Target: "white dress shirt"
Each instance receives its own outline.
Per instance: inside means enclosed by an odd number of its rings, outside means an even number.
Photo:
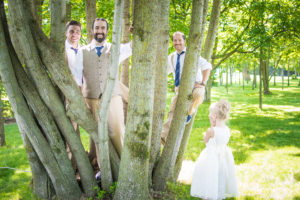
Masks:
[[[65,49],[67,56],[68,61],[68,65],[70,69],[74,79],[76,82],[78,86],[82,86],[82,76],[83,66],[82,64],[83,60],[82,51],[80,50],[80,46],[78,46],[78,50],[77,55],[74,50],[71,49],[72,46],[71,46],[67,40],[65,42]]]
[[[132,55],[132,53],[131,42],[123,44],[120,44],[119,60],[119,64],[126,59]],[[96,52],[97,53],[96,47],[95,40],[91,40],[93,41],[90,44],[90,48]],[[102,48],[101,51],[102,54],[104,48]],[[105,43],[102,45],[105,46],[106,40]]]
[[[206,70],[207,69],[212,69],[212,65],[205,59],[203,57],[199,56],[198,65],[198,69],[196,77],[196,82],[202,82],[202,71]],[[175,51],[168,56],[168,63],[167,74],[168,74],[172,73],[175,80],[175,75],[177,59],[177,51]],[[186,46],[183,50],[185,53],[184,52],[181,56],[180,54],[180,79],[181,77],[182,71],[184,62],[186,51]]]
[[[73,75],[76,81],[77,83],[77,80],[81,83],[77,85],[81,86],[82,85],[83,73],[83,57],[82,48],[80,48],[76,56],[76,61],[73,62],[74,65],[73,66],[76,75]],[[131,42],[124,44],[120,44],[119,63],[119,64],[126,59],[132,55],[132,53]],[[92,42],[89,44],[87,45],[90,45],[91,50],[93,50],[97,53],[95,41],[93,39]],[[73,52],[75,52],[70,48],[68,49]],[[101,54],[102,52],[104,48],[102,48],[101,50]],[[104,46],[106,42],[102,45]],[[71,73],[73,74],[73,72]],[[70,67],[70,64],[69,65]],[[72,69],[71,70],[72,72]]]

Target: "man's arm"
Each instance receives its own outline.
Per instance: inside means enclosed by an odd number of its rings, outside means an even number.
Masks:
[[[199,66],[197,74],[196,81],[194,88],[200,87],[204,87],[205,86],[207,81],[209,77],[210,72],[212,68],[212,66],[207,60],[200,56],[198,62],[198,66]],[[201,71],[202,73],[202,79],[200,78],[201,76]]]
[[[132,55],[132,51],[131,42],[123,44],[120,44],[119,64],[128,58]]]

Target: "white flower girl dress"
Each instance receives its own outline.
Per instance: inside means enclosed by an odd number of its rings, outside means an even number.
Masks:
[[[214,137],[207,142],[206,147],[201,153],[196,162],[195,169],[192,180],[191,191],[191,196],[207,199],[225,199],[226,197],[230,197],[237,196],[238,193],[237,188],[237,183],[236,178],[234,161],[231,149],[226,145],[229,141],[230,135],[230,129],[226,126],[224,127],[214,127]]]

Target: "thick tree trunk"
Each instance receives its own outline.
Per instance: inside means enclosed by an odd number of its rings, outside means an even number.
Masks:
[[[34,3],[31,4],[31,11],[33,15],[33,16],[36,20],[40,28],[41,26],[42,28],[42,8],[43,0],[34,0]]]
[[[128,122],[126,126],[125,138],[119,175],[118,183],[114,199],[126,200],[137,199],[151,199],[148,187],[148,177],[151,135],[153,112],[154,77],[155,61],[157,40],[157,36],[155,30],[157,30],[158,19],[156,16],[158,1],[151,1],[144,0],[140,1],[134,1],[134,22],[133,48],[132,67],[132,74],[135,78],[130,80],[130,92],[127,118]],[[139,83],[147,83],[142,85]]]
[[[85,9],[86,13],[86,26],[87,40],[88,44],[93,38],[92,27],[92,23],[95,18],[97,18],[96,5],[96,0],[85,0],[86,5]]]
[[[168,139],[166,143],[161,157],[159,161],[156,169],[154,173],[153,181],[154,189],[157,190],[164,191],[166,188],[166,184],[170,174],[173,172],[174,168],[184,131],[186,118],[188,111],[188,107],[192,97],[192,90],[195,80],[195,74],[198,69],[197,62],[201,47],[200,45],[202,20],[203,14],[203,0],[194,0],[193,3],[191,26],[184,65],[184,69],[182,73],[178,97],[175,110],[173,119],[171,123],[171,127],[169,132]]]
[[[72,19],[71,16],[72,18],[71,14],[72,14],[71,10],[72,12],[72,5],[70,1],[67,1],[66,4],[66,15],[65,24]]]
[[[124,6],[124,1],[120,0],[115,0],[114,19],[113,31],[112,40],[112,50],[111,54],[110,59],[111,66],[109,67],[108,76],[106,83],[105,89],[101,99],[99,107],[98,124],[98,133],[100,141],[98,145],[100,153],[100,159],[102,175],[101,180],[102,178],[102,186],[105,191],[109,192],[113,180],[111,170],[110,160],[109,153],[109,142],[107,121],[108,119],[108,111],[110,102],[115,84],[118,71],[119,61],[118,57],[120,49],[121,31],[121,26],[122,14]]]
[[[29,25],[27,22],[29,12],[25,12],[22,3],[17,0],[12,0],[8,2],[10,13],[16,13],[11,19],[16,27],[22,26],[22,29],[14,29],[18,34],[18,38],[15,40],[20,44],[25,60],[26,67],[41,97],[49,109],[53,114],[56,122],[59,128],[67,142],[76,161],[84,190],[88,195],[92,195],[94,192],[93,187],[97,186],[94,178],[93,171],[79,137],[77,135],[69,119],[66,115],[64,105],[52,84],[44,68],[41,64],[41,60],[48,69],[51,75],[54,80],[61,79],[55,83],[61,84],[65,84],[65,86],[69,87],[69,93],[74,91],[75,87],[78,92],[78,96],[71,99],[68,98],[67,92],[63,91],[70,103],[69,107],[72,107],[72,101],[74,101],[81,97],[83,106],[85,104],[76,84],[72,79],[69,71],[64,62],[64,55],[60,50],[54,51],[54,49],[59,49],[58,40],[54,40],[54,47],[50,43],[44,46],[38,51],[35,47],[44,41],[35,35],[31,35],[32,29],[31,31]],[[61,34],[61,28],[57,27],[53,29],[54,38]],[[64,63],[57,67],[55,61],[52,56],[53,52],[57,54],[56,58],[58,62]],[[54,26],[65,26],[61,22]],[[68,80],[66,80],[66,73],[67,75]],[[34,23],[30,23],[30,25],[34,25]],[[82,111],[81,115],[85,113]],[[60,66],[66,66],[63,68]]]
[[[226,67],[226,87],[225,85],[226,89],[227,95],[228,93],[228,70],[229,72],[228,68],[228,64]]]
[[[48,143],[42,134],[30,112],[28,108],[19,86],[16,79],[13,69],[9,51],[6,45],[10,43],[4,33],[3,18],[1,18],[0,29],[0,47],[1,45],[0,54],[0,71],[2,79],[13,109],[21,133],[23,130],[29,139],[35,150],[39,158],[47,171],[55,189],[56,193],[58,197],[66,199],[79,198],[81,194],[77,184],[73,184],[69,181],[70,179],[64,175],[61,169],[52,152]],[[8,30],[6,30],[6,35],[8,34]]]
[[[282,91],[284,88],[284,65],[281,72],[282,84]]]
[[[215,71],[216,67],[215,62],[216,60],[215,59],[211,59],[212,69],[211,74],[210,72],[210,76],[207,83],[206,89],[206,93],[205,97],[207,102],[210,102],[211,100],[211,93],[213,82],[213,77],[216,70]],[[213,57],[216,55],[218,43],[218,38],[216,35],[216,37],[213,49],[213,54],[212,58]]]
[[[231,66],[230,67],[230,85],[232,85],[233,73],[234,69],[234,65],[233,65]]]
[[[255,87],[256,89],[256,79],[257,81],[256,76],[256,62],[254,62],[254,66],[253,75],[253,80],[252,89],[253,91]]]
[[[259,71],[259,108],[262,109],[262,69],[263,61],[262,52],[260,55]],[[262,51],[261,49],[260,51]]]
[[[156,52],[155,78],[154,100],[153,113],[153,118],[151,140],[151,148],[149,166],[149,186],[153,185],[152,184],[152,172],[154,167],[158,160],[160,152],[160,147],[161,134],[166,105],[167,85],[167,74],[168,56],[169,34],[169,8],[170,0],[160,0],[158,6],[159,12],[158,12],[160,20],[160,26],[158,27],[158,31],[157,35],[159,36],[157,39],[158,46]]]
[[[122,43],[128,43],[130,40],[130,34],[129,30],[130,26],[130,0],[124,0],[124,8],[122,24]],[[129,87],[129,58],[122,62],[121,71],[120,81],[125,85],[128,87]]]
[[[288,86],[290,86],[290,79],[289,81],[290,75],[290,59],[288,59]]]
[[[59,0],[61,1],[54,0],[50,0],[50,4],[51,22],[51,30],[50,37],[54,44],[57,48],[59,51],[64,52],[65,31],[66,15],[66,0]]]
[[[33,193],[37,195],[39,198],[44,199],[53,199],[55,196],[55,190],[54,190],[52,182],[47,173],[47,172],[40,161],[37,154],[35,152],[28,138],[23,130],[20,130],[20,131],[22,137],[24,148],[26,151],[32,173],[32,185]]]
[[[2,93],[3,89],[1,84],[0,88],[1,86],[0,91],[0,146],[4,146],[6,145],[5,134],[4,125],[5,121],[3,115],[3,108],[2,104],[3,106],[2,99]]]
[[[218,24],[220,14],[221,0],[215,0],[213,3],[212,14],[207,35],[205,42],[203,53],[203,56],[209,61],[211,57],[212,52],[216,50],[214,48],[216,43],[215,42],[217,34]],[[191,120],[191,121],[185,128],[183,136],[179,150],[174,168],[173,172],[172,170],[173,175],[171,179],[173,181],[174,181],[178,178],[179,172],[180,172],[183,159],[183,156],[188,143],[188,141],[193,124],[196,114],[196,112]],[[201,31],[200,45],[202,45],[203,38],[205,27],[206,17],[208,4],[209,0],[205,0],[204,2],[203,9],[203,15]],[[206,87],[206,97],[205,96],[206,101],[210,101],[211,90],[213,78],[212,80],[212,74],[210,74],[210,79]],[[211,51],[209,53],[205,52],[207,51]],[[210,34],[212,36],[207,36]],[[208,95],[209,97],[208,99],[207,97]]]
[[[210,60],[214,45],[215,40],[217,33],[219,20],[221,4],[222,4],[222,0],[214,0],[213,3],[212,14],[211,12],[210,22],[208,30],[205,41],[203,52],[203,56],[205,59],[209,61]]]

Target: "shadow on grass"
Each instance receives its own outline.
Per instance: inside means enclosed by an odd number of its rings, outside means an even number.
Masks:
[[[246,110],[245,114],[240,113],[230,121],[230,125],[231,129],[239,130],[241,134],[235,135],[233,134],[230,142],[230,146],[232,147],[236,163],[239,164],[245,162],[249,156],[247,152],[250,150],[267,150],[274,147],[281,147],[292,146],[300,148],[300,124],[295,123],[300,117],[300,112],[284,112],[279,116],[275,115],[277,110],[271,108],[267,109],[263,113],[256,114],[256,112],[252,112],[247,108],[244,109]]]
[[[31,199],[31,195],[30,182],[32,176],[30,172],[21,172],[25,169],[29,171],[28,166],[29,166],[28,159],[26,155],[18,129],[18,128],[15,124],[5,125],[5,131],[7,142],[6,146],[0,148],[0,167],[7,167],[14,168],[19,170],[0,168],[0,199]]]

